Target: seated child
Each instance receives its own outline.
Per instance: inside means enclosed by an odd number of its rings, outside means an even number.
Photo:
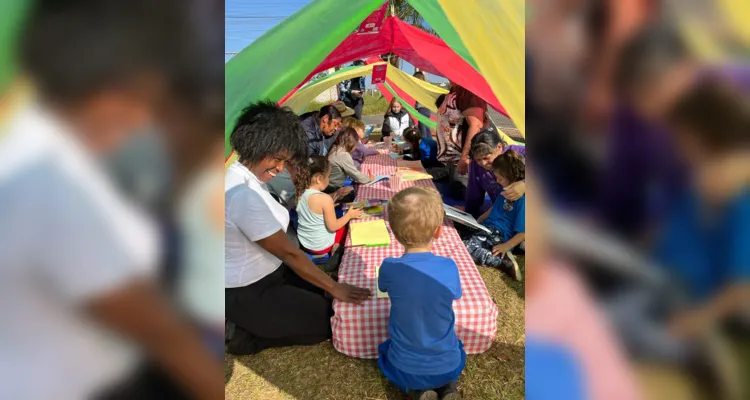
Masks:
[[[432,242],[441,235],[444,215],[442,199],[435,189],[416,186],[406,189],[396,194],[389,203],[387,212],[390,225],[395,237],[405,248],[405,254],[398,258],[386,258],[380,267],[378,286],[381,291],[388,293],[391,303],[389,326],[389,339],[379,346],[378,365],[385,376],[414,400],[438,399],[438,393],[442,399],[461,400],[456,390],[456,381],[465,366],[466,356],[462,343],[457,337],[454,330],[455,317],[452,304],[462,296],[458,268],[454,261],[431,253]]]
[[[336,269],[340,260],[340,255],[337,251],[344,241],[347,223],[351,220],[360,217],[362,213],[361,209],[350,208],[342,218],[336,218],[333,199],[322,191],[328,186],[331,167],[327,159],[322,156],[313,156],[308,159],[307,169],[301,168],[296,172],[296,187],[298,199],[297,205],[298,223],[298,239],[303,250],[309,254],[316,255],[324,255],[330,253],[332,257],[326,268],[329,272]]]
[[[525,195],[515,201],[511,201],[501,196],[497,198],[492,208],[479,217],[477,221],[491,230],[492,235],[482,231],[476,233],[464,242],[475,262],[481,265],[499,268],[517,280],[521,281],[521,272],[510,251],[525,240]],[[514,150],[509,150],[496,157],[492,164],[493,171],[499,184],[504,188],[511,184],[525,179],[525,166],[523,157]]]
[[[353,128],[357,133],[359,140],[352,154],[352,158],[357,169],[360,169],[361,165],[365,157],[379,154],[377,150],[366,145],[363,141],[367,142],[364,137],[365,133],[364,131],[365,125],[362,121],[352,117],[346,117],[342,123],[342,128]]]
[[[692,180],[682,196],[674,201],[657,237],[654,250],[658,260],[682,285],[688,297],[688,306],[669,323],[672,333],[681,338],[701,337],[726,321],[746,314],[750,300],[750,247],[747,239],[750,234],[750,143],[750,115],[745,98],[726,83],[709,80],[693,88],[680,99],[671,111],[670,122],[678,145],[692,172]]]
[[[437,143],[434,139],[423,137],[417,128],[411,127],[404,130],[404,138],[407,143],[409,143],[410,149],[402,151],[402,154],[409,154],[403,158],[406,160],[420,160],[425,169],[439,167],[444,167],[444,165],[437,160]]]
[[[353,162],[352,154],[360,140],[355,129],[351,128],[343,128],[336,138],[327,156],[331,166],[329,187],[325,189],[324,193],[333,193],[337,190],[342,187],[347,177],[349,177],[355,182],[362,184],[371,182],[374,178],[373,176],[360,172]],[[347,197],[340,200],[343,202],[352,202],[355,194],[351,193]]]

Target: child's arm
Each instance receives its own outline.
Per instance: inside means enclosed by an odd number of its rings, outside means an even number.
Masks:
[[[520,245],[525,239],[525,233],[521,232],[517,232],[511,239],[504,243],[502,243],[493,247],[492,252],[493,256],[498,256],[503,254],[509,251],[518,245]]]
[[[676,335],[682,337],[689,336],[693,336],[708,328],[715,326],[726,318],[746,309],[750,303],[750,283],[746,282],[731,284],[706,303],[694,310],[679,314],[671,323],[671,331]]]
[[[363,144],[363,145],[357,147],[360,152],[362,153],[363,157],[371,156],[379,154],[378,150],[367,146]]]
[[[371,181],[371,177],[359,171],[354,164],[350,154],[347,153],[343,162],[339,165],[345,173],[355,181],[361,184],[367,183]]]
[[[492,210],[492,207],[490,207],[487,211],[477,218],[477,222],[481,224],[485,222],[489,216]]]
[[[325,225],[329,232],[335,232],[344,227],[351,219],[358,218],[362,213],[361,209],[350,208],[342,218],[336,218],[333,200],[328,196],[315,196],[320,198],[322,202],[322,208]]]

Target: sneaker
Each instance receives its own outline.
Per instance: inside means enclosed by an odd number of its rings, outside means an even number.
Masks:
[[[522,281],[522,276],[520,268],[515,258],[511,252],[506,252],[502,260],[501,265],[501,269],[512,277],[519,282]]]
[[[226,342],[226,352],[233,355],[249,355],[256,354],[263,349],[257,341],[254,335],[238,326],[234,325],[234,331]]]
[[[438,389],[438,393],[441,400],[462,400],[462,398],[458,392],[456,382],[452,382]]]
[[[426,391],[410,391],[407,395],[413,400],[439,400],[438,393],[433,390],[428,390]]]

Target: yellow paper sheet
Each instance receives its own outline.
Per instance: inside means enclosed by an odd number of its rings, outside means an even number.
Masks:
[[[352,246],[385,246],[391,244],[391,239],[384,220],[380,219],[370,221],[357,223],[353,223],[350,225]]]
[[[399,173],[401,182],[407,182],[423,180],[429,180],[434,179],[430,174],[413,171],[401,171]]]
[[[377,298],[388,298],[389,296],[387,292],[384,292],[380,291],[378,284],[379,279],[380,265],[376,266],[375,267],[376,275],[375,277],[376,283]]]

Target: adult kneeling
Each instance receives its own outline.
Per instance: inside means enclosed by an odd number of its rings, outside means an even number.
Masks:
[[[231,144],[239,159],[227,170],[225,184],[225,317],[235,326],[230,335],[228,352],[235,354],[253,354],[270,347],[321,343],[331,336],[330,319],[332,312],[331,300],[325,295],[326,291],[340,301],[360,303],[372,295],[368,290],[336,282],[317,268],[303,252],[289,240],[285,232],[289,223],[289,212],[271,197],[264,184],[283,171],[287,162],[293,165],[308,157],[306,137],[297,117],[291,110],[278,108],[273,102],[259,102],[249,106],[238,119],[231,137]]]

